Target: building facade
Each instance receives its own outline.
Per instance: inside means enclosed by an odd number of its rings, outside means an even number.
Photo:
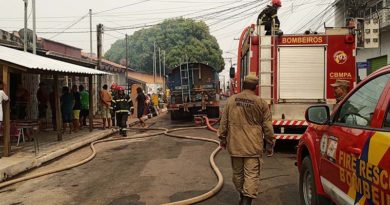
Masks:
[[[364,43],[378,43],[374,48],[369,48],[365,46],[357,49],[356,53],[357,57],[357,66],[360,79],[362,79],[367,75],[384,66],[390,64],[390,0],[360,0],[356,1],[346,0],[339,0],[336,5],[335,25],[338,27],[348,26],[348,19],[362,19],[364,26],[362,27],[363,39]],[[370,29],[369,25],[377,24],[378,29]],[[373,39],[368,38],[372,35],[378,36]]]

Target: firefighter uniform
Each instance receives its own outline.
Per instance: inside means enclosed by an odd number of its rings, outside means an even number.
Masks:
[[[115,117],[116,119],[114,108],[113,106],[115,105],[111,104],[110,109],[110,111],[112,123],[113,126],[116,126],[116,121]],[[119,86],[115,83],[114,82],[111,86],[111,90],[110,92],[112,97],[115,98],[115,97],[117,93],[117,89]]]
[[[231,160],[233,172],[233,182],[237,190],[243,196],[249,197],[251,199],[257,197],[258,193],[260,174],[260,170],[262,162],[263,148],[263,141],[271,145],[274,143],[274,134],[272,125],[271,114],[267,103],[258,96],[256,96],[254,91],[246,89],[241,92],[241,93],[231,96],[228,100],[225,106],[218,133],[221,139],[226,142],[226,148],[231,156]],[[258,78],[254,76],[247,76],[244,81],[245,82],[257,85],[258,83]]]
[[[272,29],[273,25],[274,27],[275,32],[279,32],[280,22],[277,15],[277,10],[279,6],[277,5],[273,5],[271,6],[269,5],[259,14],[258,19],[258,24],[264,25],[265,27],[266,35],[271,35],[272,33]]]
[[[133,104],[130,97],[122,92],[124,91],[119,91],[113,100],[115,113],[117,126],[121,127],[120,128],[120,135],[125,136],[127,135],[125,130],[124,129],[127,125],[127,121],[130,110],[132,108]]]

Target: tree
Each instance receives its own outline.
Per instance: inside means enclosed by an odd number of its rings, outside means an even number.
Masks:
[[[190,62],[199,62],[207,64],[220,71],[224,68],[224,61],[222,57],[222,52],[215,37],[211,35],[208,27],[204,22],[181,18],[180,18],[166,20],[160,24],[147,29],[143,29],[135,32],[128,40],[129,55],[128,59],[129,65],[132,68],[150,73],[153,73],[153,59],[154,41],[161,50],[165,50],[166,54],[166,64],[167,72],[182,63],[186,62],[186,56],[188,56]],[[118,63],[125,58],[125,39],[121,39],[116,41],[106,53],[104,58]]]

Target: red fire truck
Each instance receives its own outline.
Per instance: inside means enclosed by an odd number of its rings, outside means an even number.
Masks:
[[[237,69],[231,68],[230,72],[231,82],[231,94],[240,93],[244,76],[251,74],[259,77],[259,88],[257,92],[270,106],[273,116],[273,123],[276,136],[276,139],[291,140],[298,140],[306,129],[308,124],[305,120],[304,115],[305,111],[310,105],[322,103],[332,105],[336,102],[333,90],[330,85],[338,79],[349,80],[352,88],[356,84],[355,37],[348,28],[326,28],[324,34],[280,35],[265,35],[264,26],[251,25],[242,32],[239,42]]]

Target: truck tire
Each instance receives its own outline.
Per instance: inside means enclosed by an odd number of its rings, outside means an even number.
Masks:
[[[219,118],[219,107],[208,107],[206,111],[207,111],[207,116],[210,118]]]
[[[332,205],[333,203],[327,199],[323,197],[318,195],[317,192],[315,183],[314,179],[314,175],[311,158],[307,156],[303,159],[302,164],[302,166],[299,179],[299,184],[300,204],[303,205]]]
[[[179,120],[179,112],[174,110],[172,110],[170,114],[171,114],[171,120],[174,121]]]

